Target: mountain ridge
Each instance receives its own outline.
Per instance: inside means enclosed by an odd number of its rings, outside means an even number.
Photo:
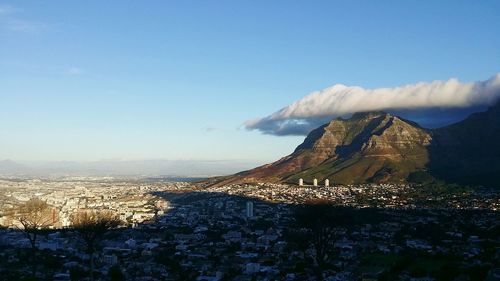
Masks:
[[[336,184],[381,183],[405,183],[411,181],[415,173],[423,174],[429,178],[446,180],[454,183],[500,185],[500,180],[492,176],[500,171],[500,151],[495,144],[500,142],[500,103],[483,112],[478,112],[459,122],[437,129],[424,129],[415,122],[381,111],[356,113],[349,119],[337,118],[311,131],[304,140],[291,154],[271,163],[224,178],[219,184],[263,182],[297,183],[301,177],[306,183],[311,183],[314,178],[320,181],[327,179]],[[483,163],[485,159],[490,160],[487,168]],[[474,166],[470,167],[471,162]]]

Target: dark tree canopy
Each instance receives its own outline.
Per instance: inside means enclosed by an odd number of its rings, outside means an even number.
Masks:
[[[118,227],[122,223],[118,217],[113,212],[107,211],[93,211],[81,211],[76,213],[71,217],[72,227],[80,236],[85,243],[88,248],[87,250],[91,251],[95,250],[96,242],[109,230]]]
[[[111,229],[118,227],[122,223],[117,215],[110,211],[101,211],[93,210],[91,211],[81,211],[74,214],[71,218],[73,228],[79,235],[85,245],[85,249],[90,257],[89,261],[90,265],[90,279],[94,280],[93,272],[94,262],[94,255],[104,235]]]

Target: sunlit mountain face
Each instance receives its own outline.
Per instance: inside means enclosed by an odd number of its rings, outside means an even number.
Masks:
[[[226,182],[264,181],[296,183],[302,178],[310,182],[314,179],[322,181],[329,179],[332,183],[348,184],[392,182],[397,183],[411,182],[417,178],[434,178],[455,183],[500,186],[500,182],[495,175],[500,172],[500,150],[496,144],[500,139],[500,107],[498,103],[486,111],[472,114],[464,120],[450,125],[434,129],[427,129],[412,121],[384,112],[357,113],[348,119],[338,118],[311,131],[300,146],[290,155],[270,164],[237,174]]]

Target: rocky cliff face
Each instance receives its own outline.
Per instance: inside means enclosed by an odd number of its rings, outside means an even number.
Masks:
[[[408,175],[410,168],[423,168],[428,158],[426,148],[432,139],[429,133],[415,124],[384,112],[357,113],[349,119],[336,119],[312,131],[293,153],[273,163],[240,173],[230,179],[230,182],[247,182],[260,181],[283,182],[297,182],[299,178],[303,178],[306,182],[312,182],[314,177],[321,181],[328,178],[333,183],[358,183],[370,181],[384,182],[389,181],[403,181]]]
[[[426,130],[415,123],[384,112],[357,113],[348,119],[335,119],[311,132],[293,153],[273,163],[240,173],[226,179],[223,184],[235,182],[253,182],[260,181],[297,183],[300,177],[308,184],[315,178],[321,181],[328,178],[331,183],[347,184],[373,182],[406,182],[415,174],[447,180],[452,182],[482,184],[500,184],[500,142],[500,104],[486,112],[474,114],[462,122],[436,130]]]

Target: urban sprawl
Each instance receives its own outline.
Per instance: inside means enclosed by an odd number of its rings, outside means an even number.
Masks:
[[[440,191],[420,185],[394,184],[333,185],[304,185],[302,181],[296,185],[262,183],[229,185],[213,187],[184,182],[169,182],[141,179],[124,179],[108,177],[72,177],[53,179],[18,178],[5,176],[0,178],[0,280],[22,280],[27,277],[44,280],[273,280],[500,280],[500,195],[495,189],[479,188]],[[74,215],[87,211],[112,213],[121,221],[120,225],[107,231],[92,252],[88,251],[73,226]],[[17,217],[18,207],[34,199],[38,199],[48,204],[48,223],[40,233],[35,244],[31,245],[23,225]],[[32,265],[33,245],[36,250],[37,266]]]

